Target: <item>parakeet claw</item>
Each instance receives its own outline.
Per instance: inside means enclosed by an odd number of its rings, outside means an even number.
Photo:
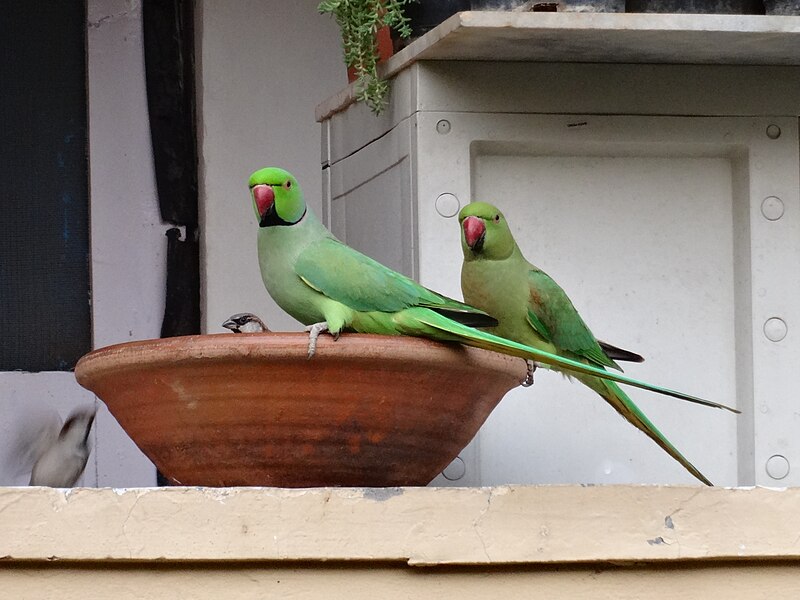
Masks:
[[[534,373],[537,367],[534,361],[530,360],[526,360],[527,368],[527,373],[525,379],[519,384],[523,387],[531,387],[534,383]]]
[[[328,331],[328,326],[327,322],[320,322],[309,326],[305,327],[305,331],[309,332],[308,357],[309,359],[313,357],[316,350],[317,339],[320,334]]]

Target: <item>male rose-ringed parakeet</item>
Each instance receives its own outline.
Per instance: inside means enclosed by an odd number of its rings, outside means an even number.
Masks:
[[[268,292],[280,307],[296,319],[307,325],[310,332],[309,355],[313,355],[316,336],[326,330],[334,336],[346,330],[355,332],[426,337],[435,340],[461,343],[555,366],[567,372],[593,375],[656,391],[686,400],[716,407],[721,405],[679,392],[656,387],[582,361],[563,357],[496,336],[473,328],[497,325],[497,321],[482,311],[434,292],[343,244],[326,229],[307,206],[297,181],[291,174],[281,168],[269,167],[253,172],[249,181],[251,198],[259,225],[258,248],[261,276]]]
[[[481,202],[467,204],[460,212],[461,239],[464,258],[461,277],[462,289],[465,301],[496,317],[499,325],[488,329],[495,334],[544,351],[601,368],[620,368],[611,356],[620,357],[615,348],[601,345],[592,334],[561,287],[543,271],[527,261],[515,241],[504,216],[495,206]],[[601,396],[627,420],[647,435],[698,479],[708,485],[712,484],[666,438],[615,382],[584,374],[569,373]],[[562,370],[556,364],[553,369]]]

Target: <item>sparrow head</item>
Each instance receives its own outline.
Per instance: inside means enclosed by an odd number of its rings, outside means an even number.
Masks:
[[[221,325],[235,333],[252,333],[269,332],[269,330],[261,319],[252,313],[236,313],[229,318]]]
[[[515,247],[515,243],[505,218],[501,211],[488,203],[480,202],[472,202],[463,207],[459,213],[459,221],[461,228],[461,235],[462,249],[465,260],[487,259],[492,260],[501,260],[511,255]]]
[[[275,167],[267,167],[254,172],[249,178],[249,186],[254,207],[260,227],[283,226],[290,226],[300,221],[306,212],[306,204],[298,182],[288,171]]]
[[[72,411],[67,418],[64,423],[59,434],[59,442],[64,442],[73,444],[77,447],[87,447],[89,435],[96,415],[96,407],[92,406],[80,407]]]

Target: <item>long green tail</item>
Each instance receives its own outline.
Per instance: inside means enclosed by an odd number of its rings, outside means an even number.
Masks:
[[[601,396],[618,412],[629,422],[643,432],[699,480],[709,486],[713,485],[701,472],[678,451],[624,392],[621,388],[612,381],[602,380],[596,377],[576,376],[579,380]]]
[[[739,413],[739,411],[726,406],[676,391],[656,386],[630,378],[616,372],[610,372],[576,361],[546,352],[460,324],[430,311],[420,319],[426,324],[446,334],[450,334],[450,338],[469,345],[547,364],[565,371],[575,373],[578,379],[600,395],[608,402],[627,420],[642,431],[700,481],[707,485],[713,484],[676,449],[614,381],[631,385],[691,402]]]
[[[609,371],[553,354],[463,325],[428,309],[423,309],[413,314],[416,319],[442,333],[441,339],[456,341],[472,346],[535,361],[557,367],[568,372],[589,375],[666,395],[686,401],[716,408],[724,409],[739,414],[740,410],[674,390],[654,385],[634,379],[616,371]],[[414,335],[413,331],[408,333]]]

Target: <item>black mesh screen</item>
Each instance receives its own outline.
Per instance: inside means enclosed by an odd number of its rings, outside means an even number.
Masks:
[[[0,370],[69,370],[91,346],[89,263],[88,177],[85,36],[85,3],[50,0],[33,2],[5,2],[0,17],[0,135]]]

